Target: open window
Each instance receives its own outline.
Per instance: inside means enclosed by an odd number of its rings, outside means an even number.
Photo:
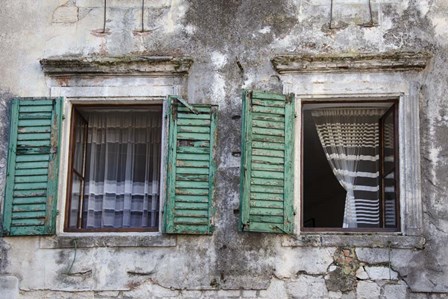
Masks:
[[[397,103],[393,101],[371,102],[304,102],[302,108],[303,133],[302,194],[302,231],[399,231],[398,142]]]
[[[73,107],[71,136],[69,182],[67,201],[67,214],[65,226],[65,231],[155,231],[159,230],[161,141],[162,129],[162,105],[116,106],[94,106],[78,105]]]

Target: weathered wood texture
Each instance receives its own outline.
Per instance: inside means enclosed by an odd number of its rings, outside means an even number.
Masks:
[[[214,187],[214,176],[216,169],[214,158],[214,148],[216,137],[216,107],[209,105],[185,105],[174,97],[169,99],[170,103],[168,111],[170,112],[169,131],[169,145],[167,179],[167,194],[164,218],[166,233],[203,234],[212,234],[211,216],[212,212],[212,202]]]
[[[55,234],[55,225],[59,155],[58,150],[61,122],[61,99],[42,99],[24,98],[14,100],[12,104],[10,138],[8,158],[7,184],[5,194],[5,199],[3,223],[3,235],[8,236],[35,235],[44,235]]]
[[[243,123],[242,146],[241,185],[241,229],[245,231],[280,233],[292,233],[293,229],[293,155],[294,101],[292,96],[286,96],[264,92],[250,91],[243,93]]]

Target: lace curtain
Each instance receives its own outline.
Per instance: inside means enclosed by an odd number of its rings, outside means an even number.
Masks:
[[[343,228],[354,228],[362,226],[378,226],[380,218],[379,195],[379,139],[378,120],[384,113],[385,109],[355,108],[332,108],[330,109],[321,109],[312,111],[312,115],[315,122],[318,135],[328,161],[334,174],[341,185],[347,192],[346,197],[343,221]]]
[[[86,178],[83,209],[84,217],[83,228],[119,228],[158,227],[160,166],[161,126],[161,112],[131,112],[103,111],[90,114],[88,119],[87,158]]]

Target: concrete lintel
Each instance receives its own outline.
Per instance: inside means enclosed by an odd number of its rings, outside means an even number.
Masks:
[[[82,236],[78,235],[70,236],[42,237],[40,240],[40,248],[45,249],[52,249],[75,248],[73,247],[82,248],[107,247],[173,247],[177,245],[176,236],[158,235],[139,235],[131,234],[128,236],[114,236],[108,235],[104,236],[98,235],[90,235]]]
[[[282,243],[282,247],[327,247],[348,246],[372,248],[385,248],[408,249],[423,249],[425,242],[425,238],[421,236],[410,236],[388,235],[373,234],[371,235],[340,235],[336,234],[332,235],[318,235],[304,234],[293,237],[285,237]]]
[[[373,54],[375,53],[353,54],[348,53],[329,55],[299,55],[287,55],[275,56],[271,61],[275,69],[279,74],[292,73],[322,73],[345,72],[368,72],[391,71],[420,71],[426,68],[432,55],[424,52],[393,52],[391,53],[383,53]]]
[[[118,56],[114,57],[92,56],[88,57],[76,56],[61,56],[59,57],[51,57],[40,60],[40,63],[45,74],[52,76],[83,75],[180,75],[188,73],[193,61],[190,57],[153,56]]]

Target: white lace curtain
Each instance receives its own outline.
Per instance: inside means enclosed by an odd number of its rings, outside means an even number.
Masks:
[[[320,141],[333,172],[341,185],[347,192],[346,197],[343,221],[343,228],[354,228],[362,226],[378,226],[380,218],[379,201],[379,140],[378,119],[385,113],[384,109],[359,108],[331,108],[311,111],[315,122]]]
[[[119,228],[158,227],[160,166],[161,124],[161,112],[123,112],[105,111],[90,114],[88,120],[87,165],[85,189],[84,222],[83,228]]]

